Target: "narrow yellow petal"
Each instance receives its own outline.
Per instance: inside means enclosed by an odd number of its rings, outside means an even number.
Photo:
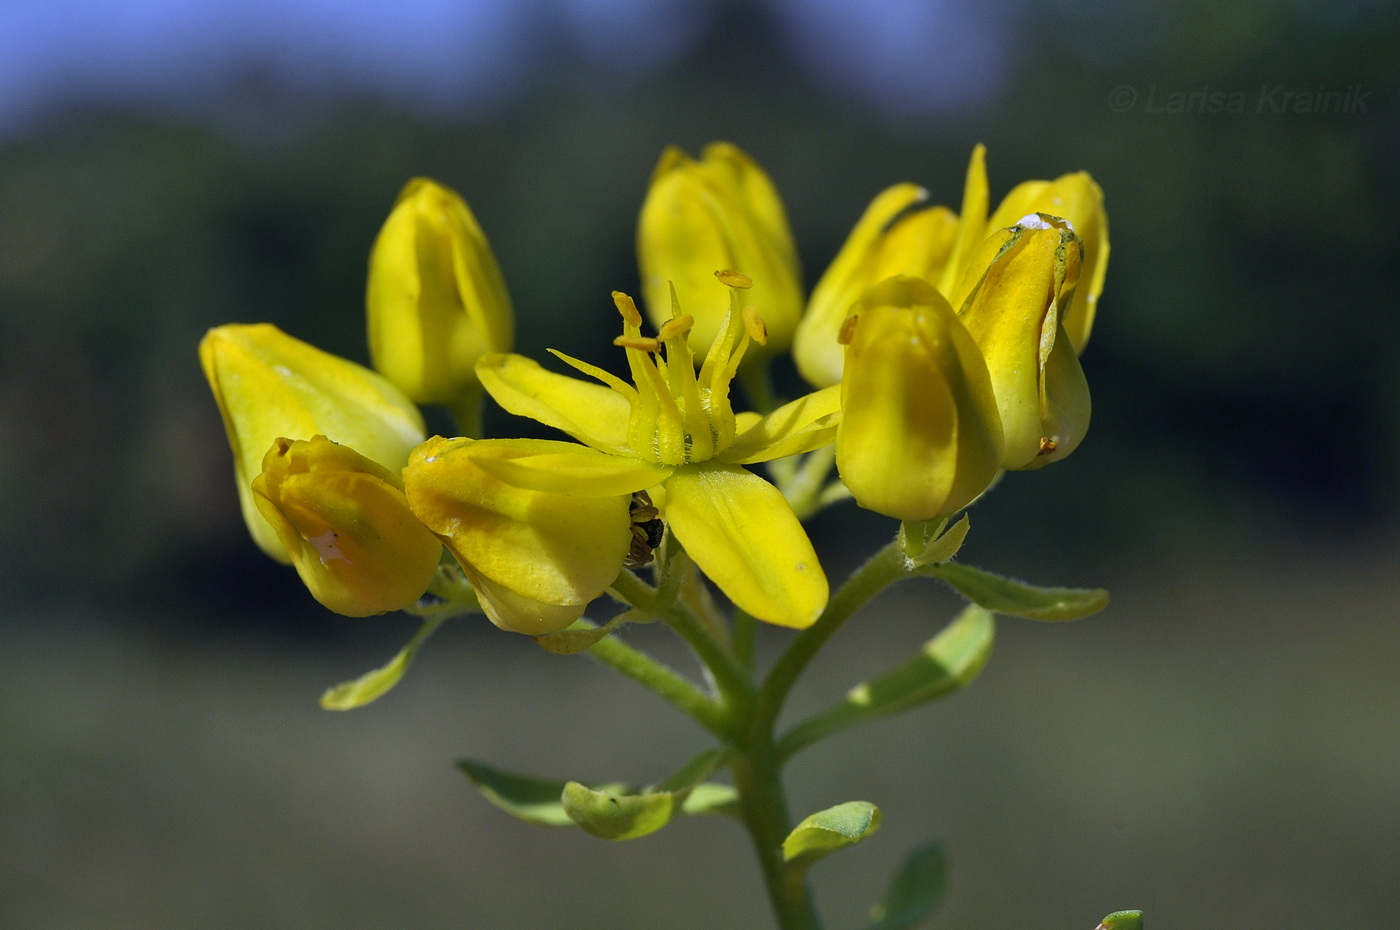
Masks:
[[[511,455],[483,454],[472,456],[475,464],[491,475],[517,488],[588,497],[613,496],[628,494],[657,485],[672,473],[672,467],[656,465],[637,459],[613,455],[573,443],[523,439],[519,440],[488,440],[492,447],[510,449]]]
[[[825,608],[829,594],[828,583],[809,538],[786,500],[775,487],[742,467],[712,463],[678,469],[667,481],[664,516],[676,537],[700,569],[740,608],[765,622],[796,628],[811,626]]]
[[[839,384],[812,393],[786,404],[759,420],[747,430],[736,437],[735,442],[719,457],[724,461],[739,464],[763,462],[812,450],[834,441],[841,411],[840,388]]]
[[[490,354],[482,358],[476,368],[482,384],[500,406],[512,414],[527,417],[558,429],[593,447],[614,453],[626,449],[631,406],[627,399],[611,388],[548,371],[531,359],[515,354]]]

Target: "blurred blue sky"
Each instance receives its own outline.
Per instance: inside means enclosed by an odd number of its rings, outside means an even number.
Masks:
[[[748,4],[709,0],[397,0],[99,0],[0,0],[0,135],[13,135],[51,112],[68,106],[108,103],[191,111],[253,81],[298,95],[362,93],[433,111],[470,114],[508,104],[524,87],[533,70],[562,56],[620,80],[646,74],[691,49],[712,30],[724,31],[734,13],[749,5],[778,25],[787,47],[778,51],[801,63],[816,85],[860,96],[895,116],[925,114],[974,106],[995,94],[1011,52],[1005,4],[950,0],[749,0]]]

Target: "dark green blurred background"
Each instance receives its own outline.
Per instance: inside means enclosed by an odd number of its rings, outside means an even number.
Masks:
[[[684,52],[649,70],[608,67],[562,41],[540,48],[496,104],[465,110],[403,106],[392,95],[297,89],[256,68],[182,107],[67,101],[0,140],[0,928],[697,928],[769,926],[745,839],[730,823],[690,821],[629,845],[524,827],[489,807],[450,766],[458,755],[582,780],[656,781],[704,741],[652,697],[579,658],[560,659],[478,622],[444,629],[397,692],[347,716],[318,710],[319,690],[386,660],[413,630],[403,617],[353,621],[329,615],[251,544],[239,518],[223,430],[196,363],[195,343],[214,324],[263,321],[361,362],[366,252],[401,184],[424,173],[459,189],[491,237],[517,305],[520,351],[600,358],[616,327],[607,292],[637,289],[632,224],[662,146],[732,139],[762,162],[784,195],[811,285],[871,195],[894,181],[916,180],[956,208],[971,145],[987,142],[994,200],[1020,181],[1087,168],[1105,188],[1114,248],[1098,323],[1084,361],[1096,405],[1093,430],[1071,460],[1038,473],[1012,475],[976,510],[964,560],[1046,583],[1110,585],[1116,598],[1104,615],[1064,628],[1003,620],[998,653],[977,685],[951,701],[825,744],[798,758],[789,786],[799,813],[858,797],[882,806],[886,827],[869,843],[814,872],[832,928],[855,927],[906,849],[937,836],[952,849],[954,890],[937,927],[1083,928],[1118,907],[1144,907],[1154,928],[1388,926],[1400,906],[1400,492],[1400,249],[1400,16],[1393,4],[1159,2],[1131,9],[1045,0],[992,7],[996,46],[904,94],[875,91],[813,57],[801,31],[833,5],[697,3]],[[951,615],[956,601],[931,585],[900,589],[838,637],[796,700],[811,708],[909,653]],[[812,531],[837,578],[894,527],[848,505],[823,514]],[[928,45],[949,55],[969,46],[952,26]],[[642,630],[634,639],[667,653],[665,636]]]

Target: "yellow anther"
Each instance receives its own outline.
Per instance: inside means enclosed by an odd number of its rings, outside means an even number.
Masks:
[[[663,343],[675,338],[683,336],[691,330],[694,324],[694,317],[687,314],[672,319],[665,322],[660,329],[656,338],[658,342]]]
[[[611,295],[617,308],[621,314],[626,324],[632,326],[641,327],[642,317],[636,306],[632,297],[620,291],[613,291]]]
[[[844,320],[839,330],[837,340],[840,345],[848,345],[852,340],[859,317],[858,315],[851,315]]]
[[[768,331],[765,323],[752,306],[745,306],[743,310],[743,319],[745,327],[750,337],[760,345],[766,345],[768,340]]]
[[[734,288],[747,289],[752,287],[753,283],[752,279],[748,276],[740,272],[728,269],[715,271],[715,275],[721,283]]]
[[[639,336],[623,335],[615,338],[613,344],[620,347],[640,350],[651,353],[656,353],[660,351],[661,343],[657,338]]]

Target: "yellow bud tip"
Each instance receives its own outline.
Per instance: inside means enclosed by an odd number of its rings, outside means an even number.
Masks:
[[[664,343],[670,340],[684,335],[690,331],[695,323],[692,315],[682,315],[665,322],[660,329],[656,338],[657,342]]]
[[[1049,437],[1042,437],[1039,442],[1038,455],[1042,456],[1054,453],[1058,447],[1058,443],[1053,439]]]
[[[733,288],[746,289],[751,288],[753,283],[750,277],[740,272],[733,270],[726,269],[717,271],[716,270],[715,275],[721,283]]]
[[[632,297],[620,291],[613,291],[611,295],[616,306],[627,325],[641,327],[642,317],[636,306]]]
[[[859,317],[856,315],[851,315],[844,320],[838,333],[837,340],[840,345],[848,345],[852,340]]]
[[[639,350],[652,353],[659,352],[661,344],[658,338],[626,335],[615,337],[613,344],[620,347]]]
[[[750,337],[760,345],[767,345],[768,331],[766,324],[752,306],[745,306],[743,312],[743,319],[745,327]]]

